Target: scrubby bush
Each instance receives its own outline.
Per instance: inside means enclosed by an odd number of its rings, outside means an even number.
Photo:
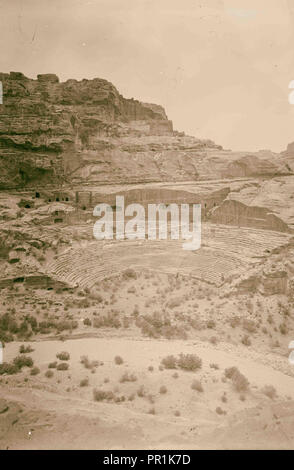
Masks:
[[[255,333],[256,331],[256,324],[253,320],[247,319],[243,319],[243,321],[242,325],[243,329],[247,331],[249,333]]]
[[[200,381],[196,379],[194,379],[191,385],[192,390],[195,390],[199,392],[203,392],[203,387]]]
[[[89,385],[89,379],[87,378],[83,379],[80,381],[80,387],[85,387]]]
[[[5,363],[0,364],[0,375],[6,374],[9,375],[15,374],[19,372],[20,370],[18,366],[17,365],[4,362]]]
[[[96,389],[94,389],[93,392],[93,396],[94,400],[99,402],[102,401],[106,400],[107,401],[113,401],[115,398],[115,394],[111,391],[107,391]]]
[[[33,352],[34,350],[30,345],[26,346],[25,345],[21,345],[19,349],[19,353],[24,354]]]
[[[87,326],[91,326],[92,324],[91,320],[89,318],[85,318],[83,322],[83,324]]]
[[[248,335],[244,335],[241,340],[242,344],[246,346],[250,346],[251,345],[251,341]]]
[[[202,366],[202,360],[195,354],[184,354],[182,352],[178,358],[172,355],[166,356],[166,357],[162,359],[161,363],[164,368],[169,369],[174,369],[178,368],[189,371],[194,371],[201,368]]]
[[[119,381],[120,383],[129,382],[133,382],[137,381],[137,377],[133,374],[130,374],[130,373],[126,371],[121,377]]]
[[[169,355],[162,359],[161,364],[165,367],[163,368],[170,369],[176,369],[177,365],[177,360],[175,356],[171,355]]]
[[[235,328],[240,325],[241,319],[240,321],[240,317],[234,317],[236,316],[229,318],[229,323],[232,328]]]
[[[226,368],[224,374],[225,372],[225,377],[229,379],[231,379],[233,376],[234,375],[239,373],[239,371],[237,367],[233,366],[234,367]]]
[[[177,362],[178,367],[182,369],[190,371],[194,371],[201,368],[202,366],[202,360],[195,354],[180,354],[180,356]]]
[[[33,365],[34,363],[32,358],[28,356],[18,356],[14,358],[13,363],[20,369],[22,369],[22,367],[33,367]]]
[[[52,369],[57,367],[57,361],[55,361],[50,363],[49,362],[48,367],[50,369]]]
[[[225,377],[231,380],[235,389],[239,392],[243,392],[247,391],[249,387],[249,383],[246,377],[239,371],[237,367],[233,367],[225,369]]]
[[[45,376],[48,378],[52,378],[54,374],[52,370],[48,370],[45,372]]]
[[[96,360],[90,361],[92,360],[89,360],[88,356],[81,356],[81,362],[87,370],[88,369],[93,370],[100,365],[102,365],[103,364]]]
[[[56,369],[59,371],[65,371],[69,369],[69,364],[65,362],[61,362],[63,363],[58,364]]]
[[[285,323],[281,323],[279,326],[280,333],[283,335],[286,335],[289,331],[289,330],[286,324]]]
[[[40,373],[40,369],[39,368],[35,366],[35,367],[32,368],[30,372],[30,375],[34,376],[39,374]]]
[[[127,268],[123,273],[123,278],[126,279],[137,279],[137,275],[134,269],[130,268]]]
[[[54,325],[58,332],[61,332],[67,330],[72,330],[77,328],[78,326],[78,322],[73,320],[64,320],[59,322],[58,322]]]
[[[224,404],[225,403],[227,402],[227,398],[226,393],[225,391],[221,398],[221,400]]]
[[[212,320],[208,320],[206,324],[206,325],[208,329],[212,329],[216,327],[216,323],[215,321],[211,319]]]
[[[223,410],[222,409],[222,408],[218,406],[215,411],[216,411],[217,414],[222,415],[227,413]]]
[[[115,356],[115,359],[114,357],[115,364],[119,365],[123,364],[124,361],[123,360],[121,356]]]
[[[101,316],[93,320],[93,326],[96,328],[120,328],[121,326],[121,322],[118,317],[118,313],[116,312],[111,312],[104,316]]]
[[[68,352],[64,351],[56,354],[57,359],[58,359],[62,361],[68,361],[70,358],[70,354]]]
[[[162,385],[159,390],[159,393],[162,394],[166,394],[167,392],[167,387],[163,385]]]
[[[143,385],[141,385],[137,391],[137,395],[142,398],[143,397],[147,394],[146,393]]]
[[[163,315],[158,312],[154,312],[153,314],[149,315],[145,315],[141,317],[136,319],[136,325],[140,328],[143,335],[152,338],[157,338],[164,337],[168,339],[173,339],[177,338],[182,339],[187,339],[187,334],[184,328],[171,323],[173,322],[165,315]]]

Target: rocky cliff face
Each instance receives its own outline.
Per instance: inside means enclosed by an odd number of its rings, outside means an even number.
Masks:
[[[221,147],[208,140],[202,140],[173,131],[172,123],[161,106],[124,98],[110,82],[97,78],[90,80],[69,80],[61,84],[55,74],[38,75],[37,80],[32,80],[15,71],[9,74],[0,73],[0,79],[3,84],[3,103],[0,108],[0,189],[17,188],[78,183],[132,183],[136,182],[186,180],[238,176],[249,176],[253,174],[279,174],[292,171],[286,168],[286,164],[280,165],[272,155],[254,156],[223,151]]]

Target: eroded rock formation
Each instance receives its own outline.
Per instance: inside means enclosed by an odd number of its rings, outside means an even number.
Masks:
[[[55,74],[38,75],[36,80],[29,79],[20,72],[0,73],[0,79],[3,84],[3,105],[0,105],[0,188],[18,188],[79,183],[131,183],[161,181],[179,181],[260,175],[287,174],[292,171],[286,161],[281,165],[271,152],[253,154],[224,151],[210,140],[202,140],[174,131],[172,123],[161,106],[124,98],[110,82],[97,78],[90,80],[71,80],[61,83]]]

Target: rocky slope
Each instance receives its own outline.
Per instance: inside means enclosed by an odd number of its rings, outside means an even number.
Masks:
[[[55,74],[38,75],[37,80],[30,79],[17,71],[9,74],[1,73],[0,78],[3,84],[3,103],[0,107],[0,189],[79,183],[127,183],[157,181],[178,181],[259,175],[292,173],[285,156],[282,165],[278,163],[277,155],[267,152],[256,154],[223,151],[221,147],[208,140],[202,140],[173,131],[173,127],[162,107],[154,104],[142,103],[133,99],[125,99],[110,82],[97,78],[90,80],[68,80],[62,84]]]

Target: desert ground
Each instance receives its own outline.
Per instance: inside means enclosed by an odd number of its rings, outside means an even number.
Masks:
[[[112,240],[98,241],[91,238],[92,224],[72,227],[65,226],[46,226],[42,228],[43,238],[58,240],[57,251],[52,246],[39,250],[30,245],[22,260],[8,265],[11,271],[17,263],[39,264],[50,280],[27,275],[26,280],[17,278],[1,289],[1,323],[4,363],[1,367],[1,449],[61,449],[196,448],[219,449],[238,448],[293,448],[294,370],[288,359],[293,332],[292,300],[277,276],[270,286],[276,293],[269,292],[263,273],[273,268],[293,270],[291,233],[204,223],[202,229],[202,247],[194,252],[182,250],[182,241],[168,240],[146,241]],[[66,246],[74,229],[76,233],[84,233],[84,237]]]

